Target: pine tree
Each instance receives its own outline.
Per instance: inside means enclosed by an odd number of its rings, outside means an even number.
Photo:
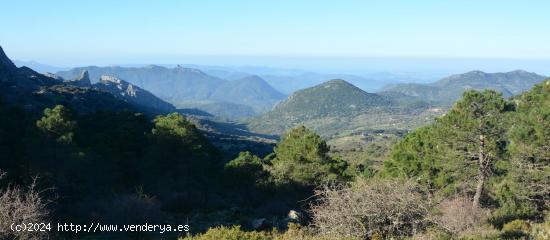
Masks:
[[[326,181],[337,180],[341,180],[346,178],[345,171],[348,164],[344,161],[331,158],[328,154],[329,150],[327,143],[318,135],[304,126],[300,126],[291,130],[284,135],[282,140],[278,143],[274,150],[274,158],[272,161],[272,173],[278,182],[292,182],[307,186]]]
[[[445,128],[449,130],[447,138],[454,146],[452,147],[462,153],[465,160],[469,163],[477,166],[477,182],[473,199],[473,204],[479,207],[481,198],[485,192],[484,188],[488,179],[492,174],[493,168],[496,161],[504,153],[505,147],[505,141],[504,137],[505,129],[503,121],[505,111],[507,110],[507,105],[501,94],[491,90],[485,90],[481,92],[477,91],[468,91],[464,93],[463,98],[456,103],[449,113],[448,113],[438,121]]]
[[[56,105],[53,109],[47,108],[44,111],[44,115],[41,119],[36,122],[36,126],[43,132],[48,135],[51,136],[61,143],[72,143],[74,134],[73,132],[77,125],[75,121],[71,120],[71,114],[69,110],[62,105]]]

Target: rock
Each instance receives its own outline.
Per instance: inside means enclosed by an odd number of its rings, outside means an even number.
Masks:
[[[90,80],[88,71],[84,70],[80,75],[80,76],[73,80],[65,81],[65,83],[75,86],[80,87],[91,87],[92,85]]]
[[[109,92],[117,98],[124,100],[131,104],[136,106],[142,109],[148,109],[148,111],[158,113],[167,113],[175,111],[175,107],[172,105],[162,100],[151,93],[141,88],[114,76],[106,75],[102,75],[99,82],[93,85],[94,87],[103,91]],[[86,74],[87,77],[87,71]]]
[[[298,212],[294,210],[290,210],[287,216],[289,220],[297,222],[301,221],[302,216],[301,213]]]

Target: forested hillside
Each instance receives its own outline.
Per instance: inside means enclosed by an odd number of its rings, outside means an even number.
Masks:
[[[310,221],[305,225],[290,224],[288,230],[281,232],[244,231],[238,227],[214,227],[204,234],[187,239],[268,239],[505,239],[547,239],[550,235],[550,220],[547,212],[550,207],[550,159],[548,154],[550,145],[550,114],[548,106],[550,99],[550,78],[535,86],[530,90],[509,100],[504,99],[501,93],[491,90],[465,92],[462,98],[456,102],[449,112],[428,126],[420,128],[408,134],[393,147],[382,168],[378,170],[361,169],[337,160],[325,160],[326,145],[302,126],[289,132],[278,145],[273,156],[269,156],[264,160],[269,165],[265,167],[278,183],[280,177],[303,184],[320,184],[314,195],[315,200],[308,205]],[[316,142],[321,144],[304,148],[299,147]],[[289,145],[291,138],[304,139]],[[278,152],[283,149],[293,149],[284,154]],[[308,155],[301,149],[313,149]],[[250,156],[250,162],[262,162]],[[323,167],[322,162],[330,164]]]
[[[398,129],[407,130],[430,122],[433,117],[442,113],[442,109],[431,109],[430,103],[404,95],[392,94],[380,94],[368,93],[343,80],[331,80],[319,85],[296,92],[278,104],[270,111],[258,117],[252,119],[249,124],[250,128],[255,131],[273,134],[279,134],[297,125],[303,124],[313,129],[323,136],[331,137],[360,131],[382,129]]]
[[[247,131],[245,125],[218,122],[161,111],[165,106],[152,94],[114,77],[102,77],[102,83],[89,85],[85,72],[74,80],[64,80],[53,75],[43,75],[25,67],[17,68],[0,50],[0,239],[13,239],[252,239],[548,239],[550,228],[548,212],[550,208],[550,79],[543,81],[524,93],[507,98],[495,90],[469,90],[445,113],[418,98],[398,93],[369,94],[342,80],[335,80],[297,92],[264,116],[263,121],[285,120],[285,124],[275,130],[283,132],[278,139]],[[11,223],[25,221],[118,224],[190,224],[190,233],[174,232],[20,232],[8,230]],[[143,100],[156,110],[155,114],[130,98],[144,95]],[[234,141],[231,134],[249,134],[249,141]],[[214,131],[226,127],[230,135]],[[426,112],[438,117],[434,120],[428,119]],[[328,139],[349,130],[350,134]],[[263,137],[270,141],[250,141]],[[330,128],[324,121],[332,120]]]

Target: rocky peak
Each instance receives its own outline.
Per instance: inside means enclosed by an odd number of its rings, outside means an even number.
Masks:
[[[87,70],[83,70],[85,71],[82,71],[80,75],[76,80],[82,81],[82,80],[86,81],[90,81],[89,76],[89,74]]]
[[[15,64],[9,59],[3,50],[1,46],[0,47],[0,66],[4,66],[10,68],[17,68]]]
[[[67,83],[75,86],[82,87],[89,87],[91,86],[91,82],[89,76],[89,74],[87,70],[83,70],[80,75],[80,76],[73,80],[67,81],[65,82]]]
[[[119,90],[120,90],[119,94],[123,96],[136,97],[137,94],[140,89],[137,87],[135,87],[131,84],[114,76],[106,75],[101,75],[99,84],[103,84],[103,85],[115,87]]]

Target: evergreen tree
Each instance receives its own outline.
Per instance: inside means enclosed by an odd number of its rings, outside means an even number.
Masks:
[[[517,197],[534,203],[540,207],[550,209],[550,107],[550,79],[536,86],[531,90],[513,99],[517,110],[509,116],[512,123],[509,131],[510,145],[510,153],[514,168],[512,169],[513,176],[512,183],[517,185],[515,195]]]
[[[464,174],[465,167],[464,162],[460,160],[460,156],[457,152],[452,150],[445,142],[446,135],[444,130],[437,122],[432,125],[420,128],[408,134],[399,142],[393,146],[389,160],[385,161],[382,175],[394,177],[409,178],[415,179],[419,183],[432,191],[441,191],[445,194],[453,193],[461,182],[467,178],[470,174]]]
[[[484,188],[489,177],[492,173],[496,162],[502,155],[505,149],[505,140],[504,138],[505,128],[503,120],[507,105],[501,94],[493,90],[485,90],[481,92],[475,91],[468,91],[464,93],[463,98],[456,103],[449,113],[440,119],[440,123],[450,131],[447,140],[451,140],[454,148],[462,153],[466,161],[477,166],[477,182],[473,199],[473,204],[479,207],[481,198],[485,192]]]
[[[265,177],[265,173],[263,169],[263,165],[261,159],[251,153],[247,151],[245,152],[241,152],[237,158],[227,163],[224,168],[228,175],[230,176],[231,180],[240,183],[254,182],[261,181],[262,178]]]
[[[36,126],[43,132],[48,135],[54,138],[61,143],[72,143],[73,139],[74,132],[73,131],[76,127],[76,122],[71,119],[71,115],[68,109],[67,109],[62,105],[56,105],[53,109],[47,108],[43,111],[44,115],[41,119],[36,122]]]
[[[277,182],[287,183],[288,182],[296,183],[307,186],[326,181],[342,180],[347,178],[345,171],[348,164],[344,161],[331,158],[328,154],[329,148],[327,144],[319,135],[303,126],[299,126],[286,133],[274,149],[274,153],[271,172],[275,177]]]
[[[384,173],[393,176],[413,177],[435,190],[446,190],[442,193],[450,193],[463,190],[470,192],[466,189],[458,189],[467,187],[471,177],[477,180],[473,189],[473,205],[480,206],[480,200],[486,193],[485,189],[488,179],[495,171],[496,162],[502,159],[505,149],[505,128],[504,114],[509,109],[507,104],[500,94],[492,90],[486,90],[481,92],[475,91],[469,91],[465,92],[462,99],[457,102],[449,112],[430,126],[419,129],[408,135],[392,149],[391,159],[385,163]]]

